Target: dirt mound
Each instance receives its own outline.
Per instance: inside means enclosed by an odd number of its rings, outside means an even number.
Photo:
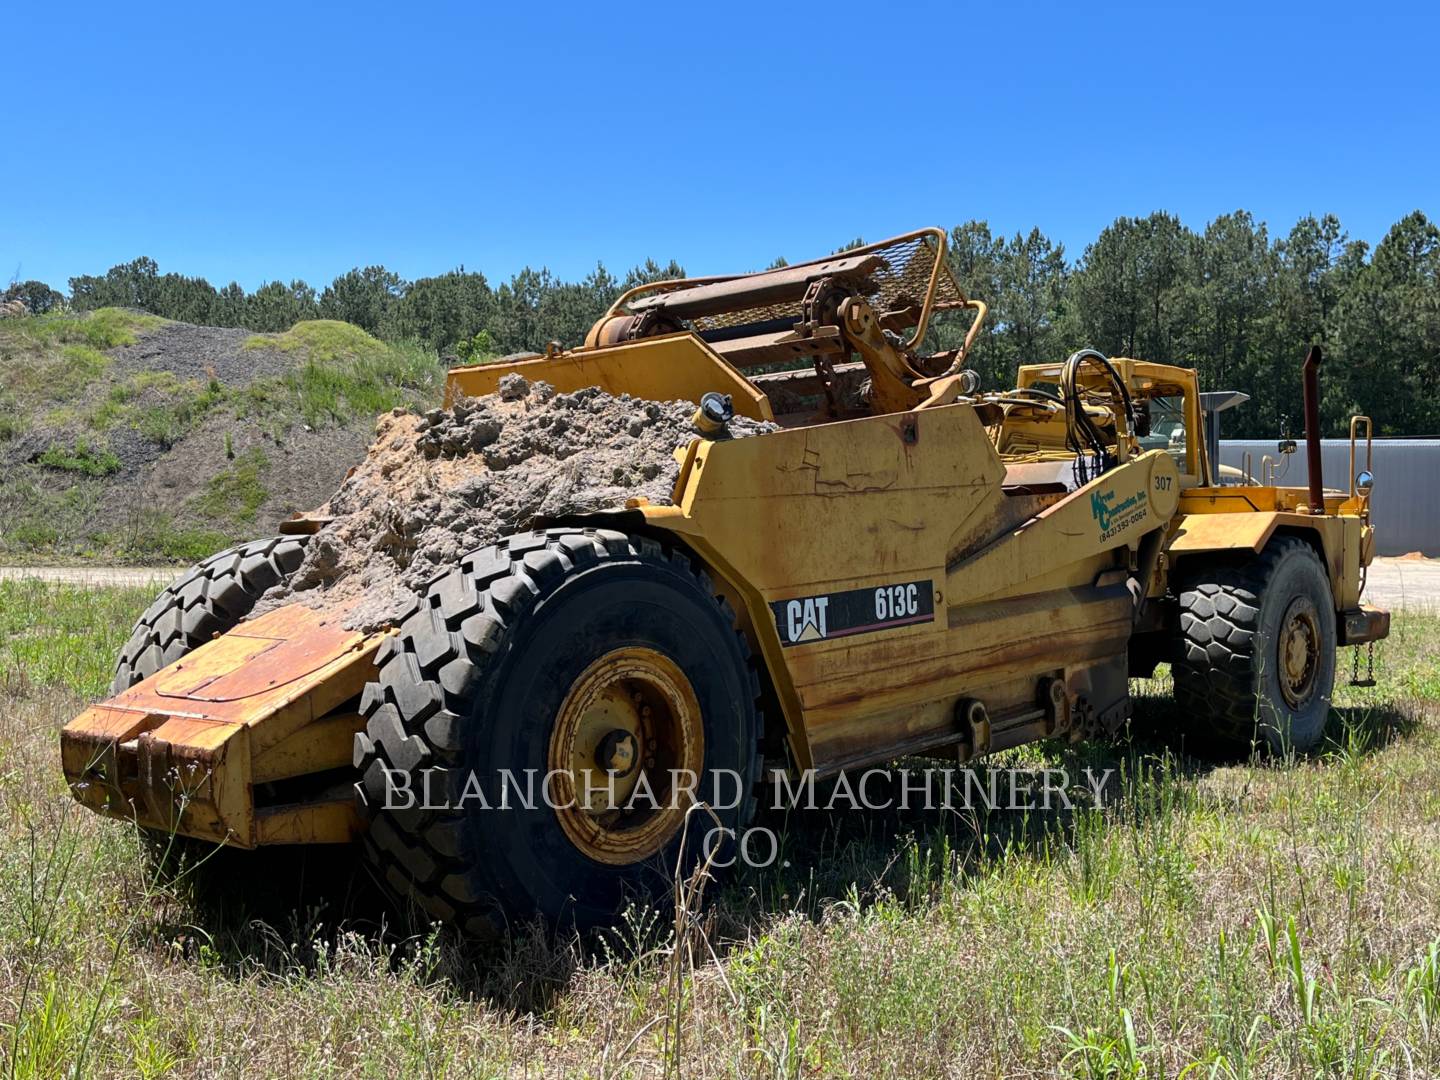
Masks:
[[[227,387],[244,387],[263,377],[284,375],[296,367],[296,357],[275,348],[252,347],[257,334],[245,329],[204,326],[178,322],[167,322],[145,332],[135,343],[112,351],[113,371],[118,375],[159,371],[169,372],[179,379],[214,380]]]
[[[529,384],[519,374],[502,378],[498,393],[420,414],[400,408],[380,418],[369,454],[317,513],[338,518],[311,538],[304,562],[286,587],[270,591],[256,613],[296,600],[316,606],[356,602],[346,621],[352,627],[369,630],[397,621],[427,584],[468,552],[528,527],[535,519],[616,507],[632,496],[644,496],[657,505],[668,503],[679,469],[673,451],[695,437],[692,402],[664,403],[611,395],[594,388],[559,395],[546,383]],[[775,426],[737,418],[729,424],[732,438],[772,431]]]
[[[0,490],[0,559],[66,561],[95,558],[113,562],[182,562],[200,559],[237,541],[272,534],[278,521],[325,499],[366,451],[377,412],[395,403],[426,405],[437,401],[445,371],[438,358],[375,341],[356,328],[326,322],[301,324],[283,335],[167,322],[137,312],[105,311],[0,322]]]

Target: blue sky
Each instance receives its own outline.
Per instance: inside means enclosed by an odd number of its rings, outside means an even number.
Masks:
[[[380,262],[412,279],[463,264],[499,281],[526,264],[580,277],[599,259],[618,272],[648,257],[679,259],[691,273],[730,272],[823,254],[859,234],[872,240],[921,225],[985,218],[1002,233],[1037,225],[1076,255],[1113,217],[1169,209],[1195,228],[1231,209],[1247,207],[1281,233],[1304,213],[1336,212],[1353,236],[1376,242],[1396,218],[1416,208],[1440,217],[1440,77],[1433,66],[1440,19],[1434,4],[1305,5],[771,4],[180,4],[93,4],[12,6],[0,45],[0,77],[10,102],[0,152],[0,278],[38,278],[63,288],[67,278],[148,253],[162,268],[255,287],[267,278],[300,276],[319,286],[352,266]]]

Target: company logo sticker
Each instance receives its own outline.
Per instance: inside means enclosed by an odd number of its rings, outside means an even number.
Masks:
[[[786,647],[934,621],[934,590],[930,579],[771,602],[771,606],[781,644]]]
[[[1112,538],[1146,517],[1148,508],[1148,492],[1142,487],[1133,494],[1120,500],[1113,489],[1103,492],[1093,492],[1090,499],[1092,514],[1099,527],[1101,541]]]

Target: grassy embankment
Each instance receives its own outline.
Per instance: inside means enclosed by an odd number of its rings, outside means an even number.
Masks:
[[[706,931],[676,950],[665,926],[636,914],[629,930],[596,945],[519,932],[498,949],[470,950],[440,934],[424,940],[388,941],[359,921],[335,927],[330,912],[303,911],[265,926],[205,914],[147,881],[133,831],[77,809],[56,772],[55,730],[107,682],[111,658],[148,595],[113,590],[89,593],[31,583],[0,586],[0,1074],[54,1077],[81,1060],[81,1073],[134,1076],[178,1074],[725,1076],[971,1076],[1204,1077],[1437,1075],[1440,1062],[1440,619],[1403,615],[1379,653],[1379,686],[1340,689],[1327,747],[1304,760],[1205,766],[1153,736],[1118,746],[1043,746],[1007,754],[1010,763],[1119,769],[1103,809],[972,816],[919,811],[800,813],[783,826],[785,865],[741,877],[722,892]],[[1145,727],[1164,729],[1170,718],[1161,683],[1143,686]]]
[[[257,334],[245,339],[243,349],[272,349],[295,356],[294,368],[284,374],[257,377],[245,385],[228,385],[217,379],[182,378],[165,369],[118,372],[110,351],[164,325],[157,317],[111,308],[84,314],[35,317],[0,321],[0,449],[31,432],[42,436],[46,448],[8,477],[0,504],[0,557],[10,561],[101,559],[128,561],[189,561],[254,533],[257,509],[266,499],[265,475],[295,429],[303,425],[312,431],[371,422],[376,414],[400,404],[425,404],[437,400],[444,373],[434,353],[414,345],[382,343],[350,324],[328,321],[302,322],[283,334]],[[180,509],[160,509],[142,498],[131,501],[120,514],[100,512],[107,486],[130,481],[111,441],[133,433],[165,453],[204,424],[226,433],[212,460],[198,465],[193,493]],[[253,429],[266,435],[266,446],[237,451],[230,435]]]

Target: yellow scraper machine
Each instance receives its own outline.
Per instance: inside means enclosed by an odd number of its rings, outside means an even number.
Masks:
[[[1321,485],[1316,349],[1305,362],[1309,487],[1220,482],[1195,371],[1081,349],[1063,361],[1022,366],[1015,389],[983,392],[964,361],[987,310],[952,278],[943,232],[932,228],[808,263],[756,274],[650,283],[622,295],[576,349],[450,372],[446,398],[488,394],[509,371],[556,386],[703,403],[668,506],[636,498],[605,512],[546,523],[469,554],[433,582],[398,625],[370,635],[346,630],[346,610],[290,606],[247,620],[259,595],[294,571],[320,519],[288,522],[281,536],[226,551],[189,570],[144,614],[121,656],[112,696],[74,719],[62,733],[64,769],[78,798],[101,813],[233,847],[358,841],[379,879],[433,916],[474,930],[514,915],[603,923],[633,895],[659,896],[701,856],[687,811],[705,803],[705,829],[733,836],[750,822],[767,768],[828,774],[917,752],[963,761],[1032,740],[1113,733],[1131,713],[1127,679],[1168,660],[1175,676],[1176,721],[1233,746],[1307,750],[1323,738],[1340,646],[1370,642],[1388,633],[1388,615],[1360,603],[1364,571],[1374,552],[1368,467],[1333,491]],[[778,424],[769,434],[728,438],[732,414]],[[1357,417],[1351,445],[1368,460],[1369,423]]]

